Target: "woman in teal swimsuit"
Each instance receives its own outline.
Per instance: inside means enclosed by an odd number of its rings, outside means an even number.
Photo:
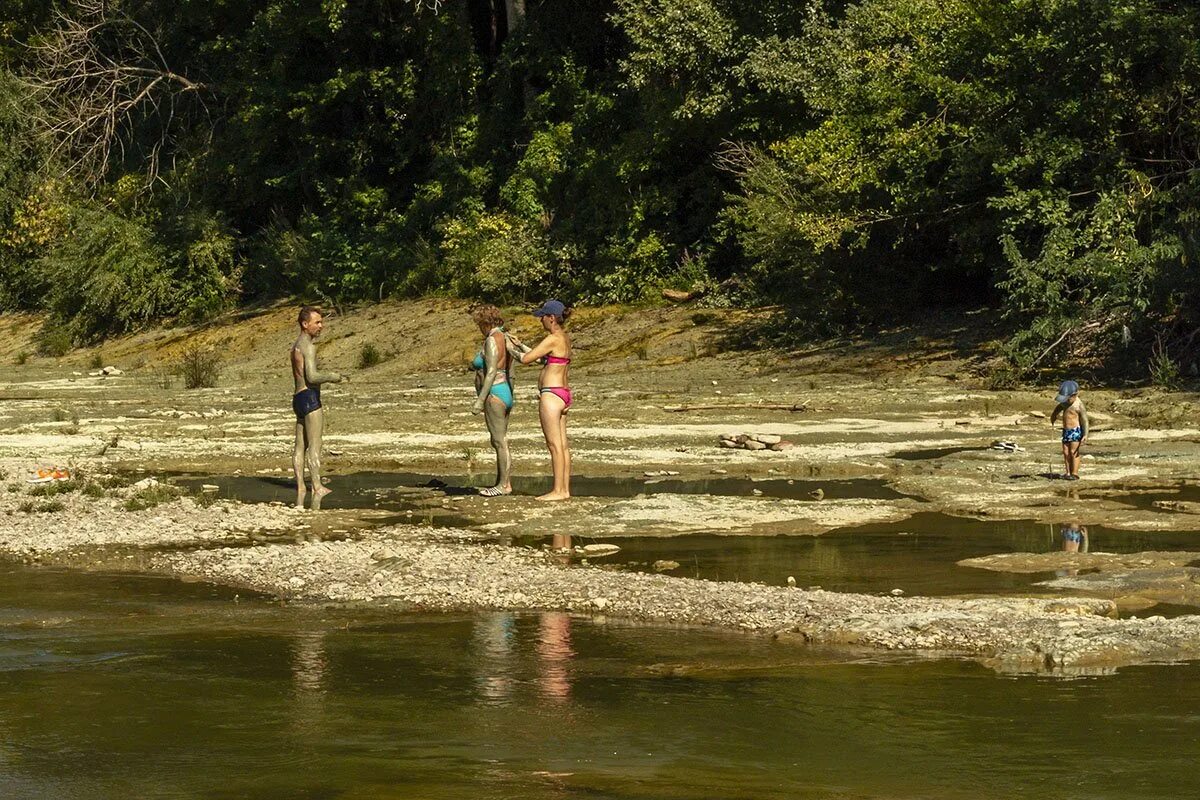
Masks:
[[[508,367],[509,360],[503,327],[504,320],[499,310],[493,304],[476,307],[472,312],[472,318],[484,336],[483,346],[471,364],[477,374],[475,379],[477,395],[472,413],[483,413],[497,460],[497,479],[493,486],[480,490],[480,494],[491,497],[511,494],[511,456],[507,440],[508,417],[515,402]]]
[[[568,373],[572,350],[570,335],[564,326],[572,310],[557,300],[550,300],[533,312],[547,334],[536,347],[531,349],[512,336],[507,337],[513,348],[512,356],[523,365],[541,360],[543,365],[539,381],[539,412],[541,424],[551,458],[553,477],[553,486],[550,492],[540,496],[538,500],[551,501],[564,500],[570,498],[570,481],[571,457],[566,433],[567,413],[573,402]]]

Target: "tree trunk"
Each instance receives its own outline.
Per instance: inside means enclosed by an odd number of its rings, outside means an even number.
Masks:
[[[524,21],[526,10],[526,5],[525,0],[505,0],[506,14],[507,20],[506,33],[511,34],[517,31],[522,25]]]

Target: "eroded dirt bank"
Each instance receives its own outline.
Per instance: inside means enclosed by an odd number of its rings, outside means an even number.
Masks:
[[[8,475],[0,547],[10,554],[111,567],[118,548],[124,564],[262,588],[284,596],[328,600],[395,599],[424,608],[555,608],[779,631],[815,641],[966,654],[1022,667],[1117,664],[1193,656],[1194,619],[1110,620],[1107,601],[887,598],[639,575],[554,564],[540,551],[489,545],[497,536],[745,534],[815,534],[867,524],[901,521],[920,511],[990,519],[1067,520],[1134,531],[1200,531],[1200,506],[1190,502],[1200,445],[1192,395],[1084,389],[1095,429],[1084,460],[1084,480],[1071,484],[1051,477],[1061,469],[1055,432],[1048,419],[1053,391],[986,391],[983,356],[969,318],[915,339],[913,330],[792,354],[736,351],[724,343],[746,316],[676,309],[642,311],[584,310],[574,323],[577,351],[572,377],[579,396],[570,424],[576,474],[599,479],[710,481],[734,478],[794,483],[813,493],[782,497],[754,491],[587,495],[550,507],[528,497],[419,499],[434,514],[453,515],[458,534],[420,526],[387,526],[386,514],[336,509],[313,514],[265,504],[175,500],[145,511],[126,511],[119,500],[65,495],[61,510],[25,510],[24,476],[34,465],[69,464],[94,473],[179,471],[287,478],[292,425],[286,355],[295,327],[291,305],[204,328],[145,333],[58,360],[16,357],[30,350],[31,319],[6,318],[0,357],[14,361],[0,390],[0,455]],[[353,373],[353,382],[328,389],[327,471],[336,490],[339,474],[374,469],[428,474],[459,484],[490,469],[483,420],[470,414],[471,382],[463,367],[478,346],[462,303],[428,301],[376,306],[333,317],[320,352],[324,364]],[[548,471],[532,397],[536,373],[521,371],[511,436],[519,476]],[[215,389],[184,390],[170,371],[185,346],[214,346],[224,355],[222,378]],[[782,452],[723,449],[717,439],[730,432],[774,433],[794,445]],[[825,493],[822,486],[851,478],[889,491]],[[354,369],[366,342],[388,357],[377,367]],[[117,366],[121,374],[92,376],[96,364]],[[522,337],[535,338],[531,319],[516,321]],[[1017,444],[1016,451],[990,449],[996,440]],[[477,594],[479,580],[495,591]]]

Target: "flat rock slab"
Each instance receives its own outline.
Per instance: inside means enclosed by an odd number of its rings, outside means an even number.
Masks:
[[[1062,590],[1095,594],[1116,598],[1120,605],[1137,605],[1128,600],[1140,600],[1179,605],[1200,606],[1200,569],[1192,567],[1166,567],[1147,569],[1106,571],[1086,574],[1062,575],[1036,585]]]
[[[1153,569],[1168,567],[1183,567],[1200,560],[1200,552],[1180,551],[1149,551],[1130,554],[1119,554],[1099,552],[1075,553],[1056,551],[1044,553],[1005,553],[965,559],[958,562],[958,565],[995,571],[1025,574],[1063,570],[1097,570],[1101,571]]]
[[[820,503],[776,498],[749,496],[743,497],[663,493],[622,500],[594,510],[587,517],[587,529],[594,534],[675,534],[695,532],[821,534],[838,528],[903,520],[912,515],[911,501],[887,501],[863,499],[827,500]]]

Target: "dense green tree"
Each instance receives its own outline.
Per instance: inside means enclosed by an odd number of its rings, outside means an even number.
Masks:
[[[405,0],[121,0],[104,7],[140,33],[97,39],[117,59],[152,36],[147,66],[171,74],[153,97],[122,120],[118,149],[99,185],[78,179],[38,137],[21,105],[38,100],[19,79],[0,77],[0,265],[4,306],[49,306],[80,339],[169,315],[203,316],[238,300],[291,291],[333,302],[440,291],[517,301],[555,292],[578,302],[646,301],[667,285],[707,287],[711,302],[784,302],[786,329],[803,333],[871,322],[937,304],[994,302],[1018,325],[1011,353],[1020,366],[1072,329],[1145,342],[1155,332],[1179,358],[1196,324],[1197,85],[1200,80],[1200,12],[1190,5],[1144,0],[872,0],[799,3],[782,0],[470,0],[443,3],[436,15]],[[24,44],[51,41],[54,5],[36,0],[9,0],[0,16],[0,67],[20,77],[36,66]],[[85,281],[48,288],[52,276],[72,274],[97,263],[93,298],[70,297]],[[146,178],[151,153],[160,169]]]

